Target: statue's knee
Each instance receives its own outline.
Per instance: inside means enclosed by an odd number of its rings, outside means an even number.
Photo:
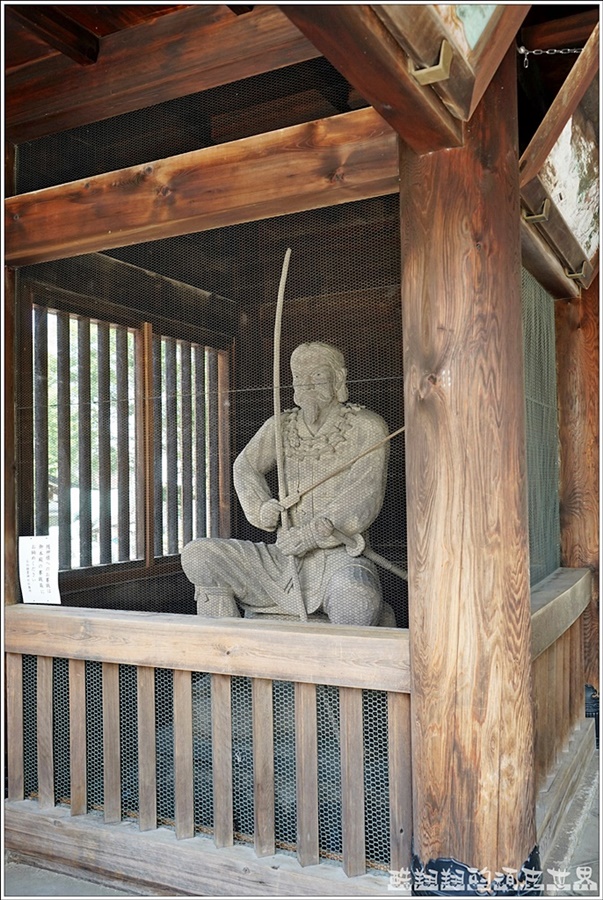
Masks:
[[[208,564],[209,548],[207,539],[198,539],[188,543],[183,549],[181,553],[181,563],[183,571],[189,580],[194,584],[200,584],[204,585],[212,582],[210,571],[212,567]]]
[[[325,601],[323,605],[331,623],[345,625],[378,625],[382,608],[382,594],[378,577],[371,571],[362,567],[354,567],[348,570],[336,573],[330,581]]]

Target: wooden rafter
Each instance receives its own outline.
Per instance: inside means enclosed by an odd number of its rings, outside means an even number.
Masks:
[[[319,56],[319,51],[273,6],[260,6],[246,14],[216,21],[210,6],[197,5],[180,9],[130,30],[126,42],[121,32],[103,37],[101,58],[95,66],[75,67],[69,59],[56,55],[7,74],[5,82],[5,122],[7,139],[15,143],[40,137],[273,70]]]
[[[25,24],[39,37],[52,47],[79,64],[87,66],[96,63],[99,54],[100,44],[98,37],[93,33],[80,25],[57,7],[48,4],[44,5],[17,5],[11,6],[11,13]]]
[[[457,146],[462,143],[462,124],[452,116],[429,86],[421,86],[410,73],[406,54],[388,31],[370,6],[346,4],[338,5],[295,5],[282,5],[281,10],[383,117],[408,145],[419,154]]]

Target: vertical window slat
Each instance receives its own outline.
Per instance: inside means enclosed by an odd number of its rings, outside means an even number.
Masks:
[[[162,413],[162,373],[161,342],[160,338],[153,338],[153,391],[154,401],[153,405],[154,435],[154,524],[155,531],[154,540],[154,552],[156,557],[163,556],[163,479],[162,472],[163,462],[162,439],[163,420]]]
[[[111,413],[110,390],[110,353],[109,326],[99,322],[98,329],[98,470],[100,564],[108,564],[112,561],[111,548]]]
[[[205,349],[196,345],[195,350],[195,485],[195,517],[196,537],[205,537],[207,533],[207,511],[206,462],[206,403],[205,380]]]
[[[165,349],[165,384],[166,406],[165,419],[167,499],[167,520],[168,554],[174,554],[178,552],[178,442],[177,387],[177,365],[176,344],[174,340],[169,339],[164,341]]]
[[[130,455],[129,448],[129,388],[128,365],[128,333],[125,327],[116,327],[116,396],[117,418],[117,514],[118,536],[118,557],[119,561],[130,559],[130,517],[129,484]]]
[[[182,495],[181,500],[182,542],[183,546],[193,539],[193,476],[192,443],[192,386],[191,345],[183,342],[181,346],[181,388],[180,392],[181,404],[181,479]]]
[[[48,409],[48,314],[46,308],[36,307],[34,311],[34,444],[35,498],[34,504],[35,512],[35,532],[39,535],[49,534],[49,456]]]
[[[91,421],[90,320],[83,317],[78,320],[78,419],[79,519],[79,544],[80,548],[79,561],[80,566],[92,566],[92,472],[91,449]]]
[[[218,392],[218,358],[217,351],[208,348],[207,355],[208,426],[209,468],[209,499],[210,521],[210,536],[217,538],[220,534],[219,451],[219,415]]]
[[[58,459],[58,515],[59,537],[59,565],[61,569],[71,568],[71,522],[72,518],[71,501],[71,383],[70,360],[70,322],[67,314],[59,313],[57,319],[57,415],[58,437],[57,445]]]

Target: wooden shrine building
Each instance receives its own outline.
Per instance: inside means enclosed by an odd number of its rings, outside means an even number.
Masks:
[[[585,687],[598,692],[598,508],[599,5],[219,4],[68,6],[5,4],[4,593],[6,748],[5,848],[41,866],[152,894],[266,896],[410,893],[528,893],[537,885],[595,742],[595,718],[585,715]],[[283,359],[301,340],[329,340],[346,353],[351,400],[380,412],[392,433],[386,501],[371,533],[371,545],[398,568],[380,575],[397,627],[199,618],[179,560],[183,546],[196,536],[262,538],[245,520],[231,484],[232,460],[271,412],[273,321],[285,249],[292,249],[283,318]]]

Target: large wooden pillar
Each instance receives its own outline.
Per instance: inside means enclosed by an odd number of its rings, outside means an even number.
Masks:
[[[598,440],[599,410],[599,284],[598,278],[576,299],[556,302],[555,310],[560,438],[560,490],[561,564],[570,567],[590,567],[593,572],[593,593],[591,601],[583,616],[585,682],[599,690],[599,601],[598,582],[599,560],[599,444]]]
[[[466,129],[464,147],[420,156],[401,148],[402,301],[405,380],[410,631],[411,646],[415,864],[451,857],[469,867],[500,873],[505,866],[519,871],[535,848],[531,687],[531,648],[521,304],[515,50],[507,56]]]

